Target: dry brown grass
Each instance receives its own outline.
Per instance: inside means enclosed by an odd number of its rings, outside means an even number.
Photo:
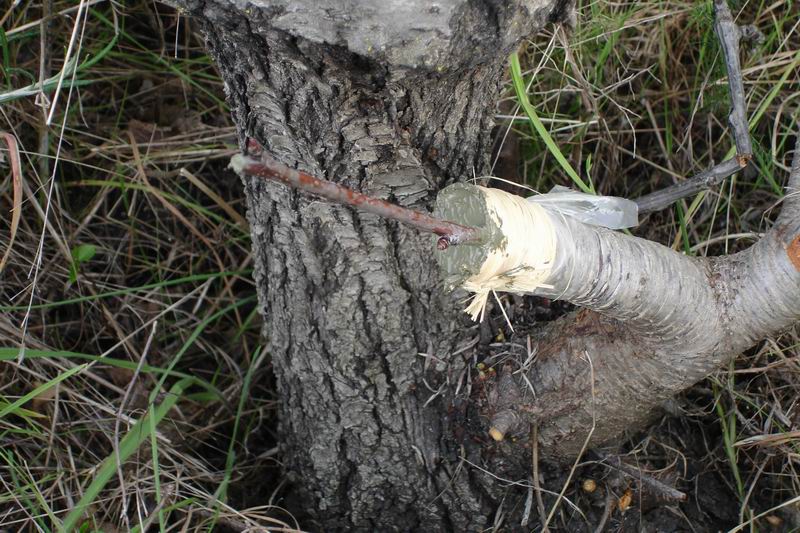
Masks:
[[[221,82],[189,24],[164,7],[145,2],[121,6],[99,1],[81,18],[72,52],[81,63],[96,57],[99,61],[77,73],[78,86],[47,93],[55,112],[48,128],[43,96],[33,95],[5,102],[0,109],[0,128],[19,138],[23,165],[24,198],[20,228],[0,280],[0,344],[3,348],[0,376],[0,524],[12,530],[55,530],[83,497],[96,491],[90,485],[103,461],[114,460],[133,424],[164,401],[175,381],[187,375],[193,378],[176,404],[142,444],[96,495],[80,523],[84,530],[122,531],[152,523],[205,531],[214,523],[282,526],[292,518],[276,508],[280,482],[276,468],[272,378],[259,335],[248,232],[240,184],[224,167],[236,148],[235,133],[223,100]],[[8,44],[2,92],[29,84],[60,72],[76,20],[76,10],[52,18],[44,43],[37,22],[43,15],[39,4],[25,3],[3,14]],[[11,189],[3,182],[0,201],[11,206]],[[41,390],[19,406],[13,403],[41,385]],[[54,2],[54,13],[76,5],[72,2]],[[5,250],[9,229],[4,219],[0,240]],[[40,44],[50,51],[42,62]]]

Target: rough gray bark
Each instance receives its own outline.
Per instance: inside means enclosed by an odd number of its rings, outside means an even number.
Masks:
[[[657,327],[664,309],[617,307],[616,293],[592,281],[598,262],[615,261],[628,252],[640,254],[657,271],[669,275],[670,263],[653,243],[580,233],[593,255],[575,256],[587,283],[569,297],[606,314],[583,311],[554,322],[537,338],[538,360],[526,373],[537,396],[528,395],[528,384],[504,372],[495,386],[472,385],[462,346],[472,338],[460,302],[444,291],[432,259],[435,239],[375,217],[308,198],[283,187],[254,178],[245,181],[262,311],[283,405],[281,433],[286,467],[305,503],[324,529],[474,530],[485,526],[506,492],[494,480],[467,466],[466,461],[484,464],[502,477],[528,476],[530,457],[529,441],[490,443],[485,439],[489,421],[503,419],[506,428],[526,436],[529,423],[538,425],[541,454],[566,457],[577,452],[594,417],[599,421],[594,443],[603,443],[648,420],[657,404],[701,377],[721,361],[772,331],[769,314],[754,316],[748,305],[767,310],[781,290],[761,292],[760,281],[766,273],[789,284],[788,294],[797,294],[800,251],[796,200],[789,200],[776,229],[752,250],[723,261],[678,260],[689,275],[681,284],[693,305],[707,305],[717,343],[701,335],[704,324],[692,318],[687,328]],[[493,103],[506,57],[519,41],[550,19],[564,17],[569,1],[416,1],[297,1],[183,0],[178,3],[200,22],[223,77],[244,148],[246,137],[254,137],[280,162],[398,204],[427,210],[442,186],[485,172]],[[655,287],[629,277],[619,266],[611,275],[634,300]],[[797,311],[791,301],[778,317],[784,325]],[[724,333],[740,329],[748,333],[726,341]]]
[[[459,460],[462,453],[475,459],[480,451],[462,427],[463,408],[453,406],[452,387],[468,362],[450,355],[470,335],[457,301],[443,290],[431,255],[431,238],[372,216],[329,205],[254,178],[246,183],[260,301],[283,406],[281,432],[287,471],[295,475],[296,487],[324,528],[474,530],[489,521],[494,503]],[[487,170],[493,105],[508,52],[551,17],[561,16],[567,1],[509,2],[295,2],[238,2],[218,0],[180,3],[200,23],[223,76],[241,138],[254,137],[280,162],[399,204],[427,210],[441,186]],[[447,393],[424,405],[439,387]]]

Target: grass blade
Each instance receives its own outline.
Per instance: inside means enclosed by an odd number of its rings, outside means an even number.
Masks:
[[[105,365],[131,370],[135,370],[138,365],[132,361],[75,352],[25,349],[25,359],[54,359],[58,358],[71,359],[82,359],[94,362],[98,361]],[[149,365],[142,365],[139,369],[141,373],[149,373],[160,375],[169,376],[180,379],[190,379],[196,385],[206,390],[215,398],[224,399],[222,392],[206,381],[182,372],[164,369]],[[0,362],[15,360],[19,357],[19,348],[0,347]]]
[[[107,298],[131,294],[138,292],[147,291],[156,288],[165,287],[230,276],[241,276],[250,272],[248,271],[222,271],[212,273],[191,275],[189,276],[147,284],[137,287],[114,290],[99,294],[67,299],[49,303],[32,305],[29,309],[43,309],[56,307],[70,304],[86,302]],[[23,311],[28,309],[28,305],[22,305],[18,306],[0,306],[0,312]]]
[[[22,198],[22,183],[21,166],[18,146],[16,137],[6,132],[0,132],[0,136],[4,139],[8,147],[9,155],[9,159],[11,166],[11,174],[13,193],[13,206],[10,225],[10,234],[7,246],[0,260],[0,272],[1,274],[10,254],[16,235],[20,221]]]
[[[162,420],[182,395],[184,391],[191,383],[191,379],[185,378],[175,383],[161,404],[149,410],[147,415],[136,423],[120,442],[119,457],[122,462],[128,459],[150,436],[152,431]],[[74,531],[85,510],[93,503],[105,486],[114,475],[118,467],[117,460],[117,454],[112,452],[104,461],[93,480],[76,506],[68,515],[57,531],[67,533]]]
[[[0,420],[9,414],[16,414],[16,412],[22,405],[73,375],[82,371],[88,366],[88,363],[84,363],[69,370],[61,374],[47,382],[35,388],[15,401],[8,404],[0,410]]]
[[[516,95],[531,124],[534,135],[538,134],[561,167],[578,187],[584,192],[590,194],[595,194],[594,188],[591,184],[587,185],[577,173],[561,152],[547,130],[544,126],[530,102],[526,91],[518,55],[516,52],[510,55],[511,72],[512,80]]]

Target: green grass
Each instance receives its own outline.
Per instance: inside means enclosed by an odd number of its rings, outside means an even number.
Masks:
[[[59,532],[67,533],[74,531],[86,510],[98,497],[102,490],[115,474],[120,466],[139,449],[141,445],[152,436],[151,444],[154,459],[157,459],[158,447],[155,438],[156,427],[166,416],[182,396],[184,391],[191,383],[191,378],[184,378],[173,385],[163,401],[157,405],[151,404],[147,414],[142,420],[137,421],[120,441],[118,450],[111,454],[103,461],[83,495],[61,524],[56,527]],[[155,475],[157,480],[158,475],[156,470]],[[167,528],[162,527],[162,531]]]
[[[247,507],[251,488],[242,482],[267,487],[275,466],[266,465],[256,483],[247,477],[249,457],[275,445],[270,436],[254,444],[241,433],[272,422],[273,403],[268,356],[260,347],[260,322],[251,274],[250,242],[239,179],[225,171],[226,161],[238,148],[219,77],[201,43],[167,7],[146,2],[96,4],[89,11],[79,55],[77,46],[64,81],[51,129],[42,129],[43,114],[34,100],[42,88],[52,100],[75,15],[55,17],[48,39],[53,61],[43,86],[38,85],[40,36],[36,6],[23,2],[0,34],[0,97],[3,107],[0,129],[14,133],[20,142],[26,184],[21,225],[7,267],[0,274],[0,475],[8,484],[0,486],[0,514],[5,528],[50,531],[105,531],[113,528],[167,531],[182,523],[194,527],[228,518],[231,503]],[[48,177],[59,141],[58,174],[47,227],[43,222]],[[142,509],[146,501],[164,502],[139,522],[136,512],[121,518],[124,492],[126,509]],[[43,231],[45,236],[42,261],[34,286],[28,276]],[[19,362],[22,321],[28,321],[23,360]],[[75,6],[73,2],[55,0],[54,12]],[[118,442],[113,440],[115,422],[121,426]],[[62,119],[66,121],[63,139],[59,139]]]
[[[591,182],[587,185],[577,173],[569,162],[565,158],[538,116],[534,108],[529,101],[525,86],[517,53],[513,53],[510,58],[512,83],[517,97],[530,122],[532,130],[534,135],[538,135],[545,144],[549,152],[556,160],[562,169],[583,192],[594,194],[594,192]]]

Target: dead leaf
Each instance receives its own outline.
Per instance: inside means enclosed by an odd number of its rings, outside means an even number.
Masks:
[[[11,249],[13,245],[20,221],[22,197],[22,183],[21,166],[18,146],[16,138],[9,133],[4,132],[0,132],[0,136],[4,139],[9,151],[9,158],[11,165],[11,173],[13,193],[13,207],[11,211],[10,231],[10,235],[7,248],[0,259],[0,272],[2,272],[10,254]]]
[[[125,388],[130,382],[134,375],[134,371],[130,369],[126,368],[115,367],[111,366],[107,371],[109,376],[114,384],[121,388]]]

